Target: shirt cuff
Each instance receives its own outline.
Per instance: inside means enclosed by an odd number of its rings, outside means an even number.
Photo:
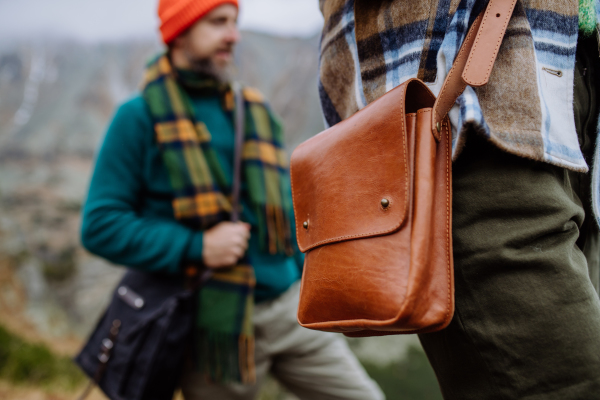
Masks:
[[[203,243],[203,232],[194,232],[190,241],[184,258],[184,262],[194,262],[198,263],[203,261],[202,255]]]
[[[304,264],[305,258],[305,254],[301,252],[298,250],[297,249],[295,255],[294,253],[294,258],[298,269],[301,276],[303,273]]]

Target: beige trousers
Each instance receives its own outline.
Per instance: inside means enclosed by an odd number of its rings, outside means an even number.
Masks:
[[[182,392],[186,400],[249,400],[255,398],[268,371],[285,387],[301,399],[320,400],[379,400],[385,397],[375,382],[371,380],[348,347],[342,335],[308,330],[298,325],[296,318],[299,295],[299,284],[297,283],[281,296],[273,300],[256,305],[254,317],[255,331],[257,385],[229,384],[225,385],[209,384],[201,374],[191,370],[185,372],[182,379]]]

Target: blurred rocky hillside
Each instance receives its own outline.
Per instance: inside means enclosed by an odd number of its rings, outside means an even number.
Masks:
[[[102,140],[106,126],[116,106],[138,90],[145,61],[161,48],[153,41],[136,41],[88,45],[66,40],[48,39],[13,43],[0,42],[0,261],[0,312],[2,322],[19,326],[29,324],[34,332],[61,340],[69,336],[82,337],[89,331],[106,303],[110,291],[122,271],[88,254],[80,247],[78,237],[79,213],[86,191],[94,154]],[[236,53],[240,80],[263,91],[285,123],[290,148],[323,129],[317,93],[318,38],[286,39],[246,31]]]
[[[160,49],[156,42],[147,41],[89,44],[48,38],[44,40],[14,42],[0,41],[0,324],[26,340],[45,343],[58,353],[72,355],[94,326],[123,270],[87,253],[79,244],[80,213],[92,168],[93,158],[116,106],[138,90],[145,61]],[[317,89],[318,37],[303,39],[280,38],[246,31],[236,53],[239,79],[246,84],[261,89],[284,122],[289,150],[323,129]],[[355,340],[350,343],[361,359],[374,369],[403,360],[411,344],[419,344],[415,336]],[[393,374],[402,373],[401,379],[412,380],[410,373],[394,365]]]

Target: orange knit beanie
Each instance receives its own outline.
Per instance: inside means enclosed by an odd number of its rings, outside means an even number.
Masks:
[[[216,7],[228,3],[238,6],[238,0],[159,0],[158,11],[158,15],[161,22],[160,29],[164,43],[167,44],[188,28],[199,19]]]

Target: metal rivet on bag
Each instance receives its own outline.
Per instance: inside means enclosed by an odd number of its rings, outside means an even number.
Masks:
[[[309,223],[308,225],[308,221],[305,221],[303,224],[303,228],[306,229],[308,229]]]
[[[442,123],[438,122],[436,124],[436,128],[439,134],[440,131],[441,133],[441,124]]]
[[[121,326],[121,321],[117,319],[118,320],[114,320],[112,326],[110,330],[111,335],[115,336],[118,335],[120,326]]]
[[[135,308],[136,306],[139,310],[140,309],[144,306],[144,302],[141,298],[137,298],[134,302]]]
[[[384,199],[381,200],[381,204],[383,208],[385,208],[389,207],[390,203],[389,200],[384,198]]]
[[[122,286],[118,288],[118,294],[122,296],[126,295],[128,290],[127,289],[126,287]]]
[[[108,350],[112,349],[114,344],[113,343],[111,339],[105,338],[102,342],[102,346]]]

